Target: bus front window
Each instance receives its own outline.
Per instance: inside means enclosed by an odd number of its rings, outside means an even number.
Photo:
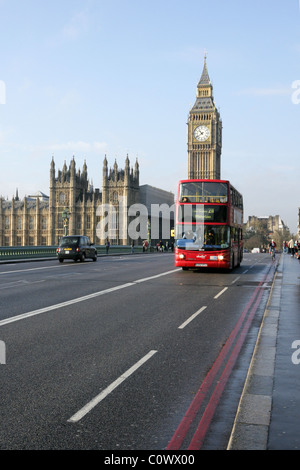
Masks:
[[[228,248],[229,246],[230,235],[230,231],[228,226],[206,226],[205,229],[205,246],[209,249],[213,248],[216,249],[221,249]]]
[[[228,226],[217,226],[195,225],[192,227],[187,227],[186,229],[184,225],[178,225],[176,228],[176,243],[178,247],[182,249],[203,250],[207,251],[212,250],[224,249],[229,247],[230,235],[230,230]]]

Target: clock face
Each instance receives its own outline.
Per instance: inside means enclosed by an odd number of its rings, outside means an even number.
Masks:
[[[196,127],[194,131],[194,137],[199,141],[203,141],[207,140],[210,134],[209,128],[206,126],[203,125]]]

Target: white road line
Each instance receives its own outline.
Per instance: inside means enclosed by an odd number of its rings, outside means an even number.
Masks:
[[[2,284],[1,283],[0,289],[6,289],[16,287],[18,287],[25,284],[27,285],[28,283],[28,281],[24,280],[17,280],[19,281],[14,281]]]
[[[240,279],[240,276],[239,276],[233,280],[231,284],[233,284],[238,280]]]
[[[214,298],[215,299],[216,299],[222,295],[228,288],[229,287],[225,287],[224,289],[217,294]]]
[[[48,269],[57,268],[59,267],[61,270],[61,266],[57,265],[58,266],[50,266],[34,268],[23,269],[11,271],[6,271],[0,272],[0,275],[7,274],[13,274],[23,272],[33,271],[40,270]]]
[[[9,283],[3,284],[0,286],[0,290],[13,288],[15,287],[28,286],[34,284],[40,283],[45,281],[43,278],[42,280],[32,281],[32,282],[25,280],[13,281]]]
[[[147,361],[158,351],[152,350],[147,354],[130,368],[111,384],[105,389],[101,392],[82,408],[69,419],[68,422],[74,423],[79,421],[81,419],[88,413],[97,405],[108,395],[115,389],[132,374]]]
[[[178,270],[178,268],[161,274],[155,275],[145,278],[144,278],[134,281],[135,283],[139,283],[154,279],[163,276],[174,273],[174,272],[181,271],[180,267]]]
[[[84,301],[118,290],[134,285],[133,283],[129,283],[111,288],[81,297],[71,300],[56,304],[43,308],[29,312],[5,319],[0,321],[0,327],[7,324],[11,323],[31,317],[57,309],[61,308],[78,303]]]
[[[104,295],[122,289],[136,285],[137,283],[167,275],[175,272],[178,270],[174,270],[166,272],[150,277],[138,280],[110,288],[100,291],[81,297],[76,298],[71,300],[48,306],[43,308],[25,313],[8,318],[0,321],[0,327],[2,326],[34,316],[51,311],[71,305]]]
[[[183,323],[178,327],[178,329],[182,329],[195,318],[203,311],[208,307],[206,306],[204,306],[202,307],[192,315]]]

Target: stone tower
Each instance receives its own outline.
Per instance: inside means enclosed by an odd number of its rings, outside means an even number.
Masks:
[[[197,86],[197,94],[195,103],[189,113],[187,126],[188,167],[188,179],[220,179],[221,175],[220,167],[221,159],[222,137],[222,122],[218,111],[215,105],[213,95],[213,88],[208,73],[205,54],[203,71],[199,82]]]
[[[76,170],[76,165],[74,156],[68,168],[65,161],[62,170],[58,170],[56,177],[54,160],[52,159],[50,170],[49,219],[48,243],[52,245],[57,244],[59,240],[64,233],[64,226],[62,216],[63,211],[66,207],[70,210],[69,231],[70,234],[87,234],[93,241],[95,240],[96,208],[101,202],[101,194],[98,189],[94,191],[88,179],[87,166],[85,161],[81,172]]]
[[[130,217],[128,217],[128,210],[130,206],[139,202],[139,165],[137,160],[134,167],[134,169],[130,167],[130,162],[127,154],[125,162],[125,169],[119,169],[116,160],[112,169],[108,170],[106,155],[103,164],[103,175],[102,198],[102,204],[108,204],[114,207],[115,211],[114,214],[116,219],[113,225],[115,228],[114,233],[110,236],[115,244],[129,244],[130,240],[126,229],[130,221]]]

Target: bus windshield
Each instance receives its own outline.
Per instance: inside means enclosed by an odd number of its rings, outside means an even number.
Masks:
[[[220,203],[228,203],[228,184],[225,182],[201,181],[196,181],[194,182],[181,182],[179,189],[179,202],[197,202]]]
[[[176,237],[177,241],[176,244],[178,248],[189,250],[203,250],[207,251],[228,248],[230,243],[230,228],[226,225],[216,225],[212,226],[206,225],[194,225],[189,227],[178,224],[176,227]]]

